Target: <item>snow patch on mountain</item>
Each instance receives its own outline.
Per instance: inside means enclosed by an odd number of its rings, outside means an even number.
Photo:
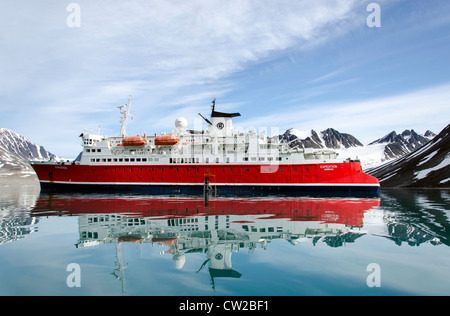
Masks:
[[[433,152],[423,158],[424,159],[420,161],[417,165],[418,166],[419,166],[426,163],[427,162],[433,158],[437,153],[437,151],[436,151],[434,152]]]
[[[385,146],[384,144],[376,144],[368,146],[356,147],[345,149],[338,149],[336,150],[341,158],[348,158],[360,160],[363,169],[368,168],[372,168],[380,165],[386,162],[384,154]]]
[[[298,139],[303,140],[304,140],[309,137],[312,137],[311,130],[308,131],[295,129],[291,129],[290,132],[291,134],[295,135]]]
[[[447,154],[443,161],[442,161],[437,165],[428,169],[417,171],[415,174],[416,179],[419,180],[426,178],[431,172],[442,169],[450,165],[450,155],[448,154]],[[437,152],[437,151],[430,155],[432,158]],[[429,160],[428,158],[427,162]]]

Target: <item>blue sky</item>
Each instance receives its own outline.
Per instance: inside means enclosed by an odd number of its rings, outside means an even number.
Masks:
[[[0,56],[0,126],[13,130],[60,156],[74,158],[81,149],[78,135],[86,129],[97,131],[99,124],[106,135],[117,135],[120,129],[118,106],[126,103],[129,95],[133,96],[132,107],[133,120],[128,123],[128,135],[172,130],[175,119],[179,116],[187,117],[190,128],[200,128],[202,123],[197,113],[209,114],[212,99],[217,97],[217,110],[239,112],[243,115],[234,120],[235,127],[244,130],[251,127],[283,132],[289,128],[322,130],[329,127],[352,134],[365,144],[395,130],[399,132],[412,128],[422,133],[429,129],[437,133],[450,123],[450,2],[443,0],[390,0],[376,1],[381,10],[381,28],[367,27],[368,4],[375,1],[351,0],[276,0],[189,0],[74,1],[80,8],[80,27],[69,27],[66,20],[74,11],[66,11],[70,1],[51,0],[33,1],[17,0],[2,3],[0,13],[0,40],[2,52]]]

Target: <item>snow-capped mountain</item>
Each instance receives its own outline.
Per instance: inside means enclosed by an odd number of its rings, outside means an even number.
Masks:
[[[359,159],[364,169],[375,167],[394,159],[398,158],[419,148],[428,142],[436,135],[432,132],[428,131],[423,135],[417,133],[413,130],[406,130],[399,135],[394,131],[376,140],[365,146],[355,137],[346,133],[341,133],[329,127],[328,129],[318,133],[313,130],[307,131],[303,131],[296,129],[290,129],[278,137],[280,141],[288,143],[291,148],[300,148],[331,149],[337,151],[341,157],[355,159]]]
[[[35,144],[29,140],[22,136],[6,128],[0,128],[0,147],[1,147],[25,159],[53,159],[57,156],[49,152],[43,147]]]
[[[330,128],[318,133],[313,130],[307,131],[303,131],[296,129],[290,129],[278,137],[280,141],[288,143],[291,148],[310,148],[321,149],[325,148],[334,149],[339,149],[364,146],[355,137],[349,134],[339,132],[331,128]]]
[[[400,158],[375,168],[365,171],[379,179],[381,185],[387,187],[446,187],[450,186],[450,124],[445,129],[426,144],[418,149]]]
[[[412,129],[410,130],[406,130],[399,134],[394,131],[377,140],[373,142],[368,145],[369,146],[377,144],[385,144],[384,154],[386,160],[394,159],[405,155],[421,147],[430,141],[435,135],[432,131],[428,131],[423,135],[418,134]]]
[[[24,137],[6,128],[0,128],[0,168],[14,171],[27,170],[32,170],[27,161],[34,159],[57,159],[57,156],[49,152],[43,147],[35,144]]]

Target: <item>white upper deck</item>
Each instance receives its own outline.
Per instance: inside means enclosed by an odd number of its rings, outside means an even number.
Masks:
[[[264,164],[330,163],[343,161],[337,159],[337,153],[327,150],[315,150],[311,148],[301,149],[291,149],[288,144],[279,142],[278,137],[268,137],[264,131],[258,134],[252,129],[246,133],[233,130],[232,119],[241,115],[237,113],[224,113],[215,111],[215,99],[213,102],[211,114],[209,119],[202,117],[208,124],[207,130],[195,131],[187,129],[187,121],[182,118],[176,118],[174,130],[169,134],[137,136],[142,142],[135,145],[126,144],[126,133],[125,129],[130,105],[131,98],[125,110],[120,109],[123,115],[121,132],[121,136],[107,137],[86,132],[81,135],[82,139],[83,153],[79,164],[122,164],[126,163],[145,164]],[[159,140],[165,137],[171,140],[167,143],[163,143]]]

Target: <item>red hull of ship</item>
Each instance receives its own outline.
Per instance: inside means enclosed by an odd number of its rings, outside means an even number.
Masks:
[[[147,197],[141,198],[111,197],[107,195],[95,196],[84,195],[80,196],[44,196],[39,198],[32,212],[36,216],[72,215],[76,216],[86,214],[127,214],[133,217],[151,217],[155,219],[164,219],[183,218],[192,216],[233,215],[261,215],[263,219],[288,219],[292,221],[319,221],[323,223],[331,223],[342,224],[354,227],[362,227],[365,212],[380,205],[379,199],[323,199],[301,198],[269,199],[241,199],[217,198],[211,201],[207,207],[202,199],[182,198],[151,198]]]
[[[124,186],[145,186],[149,187],[164,186],[191,186],[203,187],[206,177],[212,185],[220,187],[245,187],[258,186],[268,188],[277,188],[290,187],[303,188],[307,187],[312,188],[350,188],[354,187],[363,188],[372,191],[378,191],[379,183],[377,179],[363,172],[359,162],[345,162],[332,164],[272,165],[187,165],[84,165],[32,164],[43,187],[70,186],[113,186],[117,187]]]

